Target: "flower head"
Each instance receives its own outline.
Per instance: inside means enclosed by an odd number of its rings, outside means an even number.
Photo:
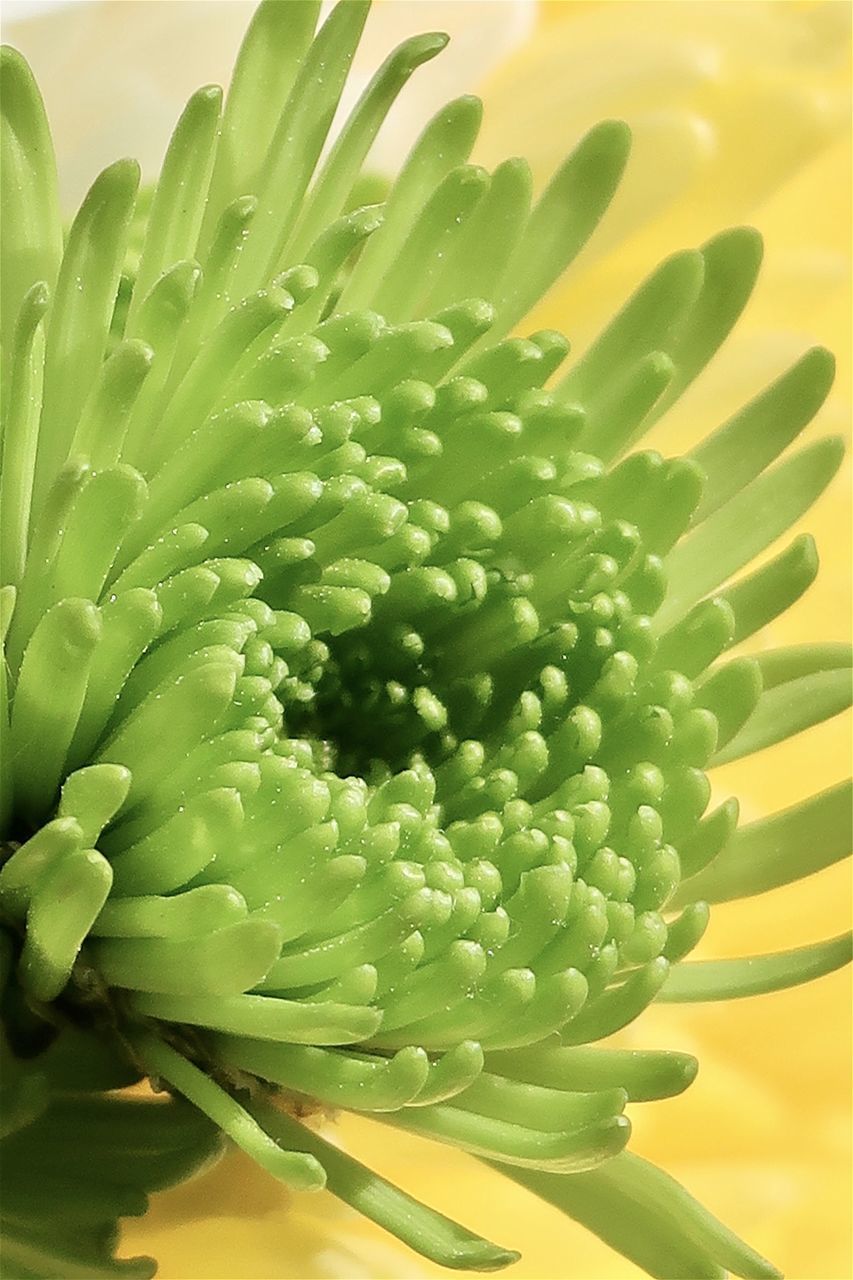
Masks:
[[[587,133],[534,204],[527,164],[511,158],[489,172],[467,162],[481,121],[476,98],[454,100],[429,123],[384,199],[360,173],[380,124],[408,77],[446,43],[438,34],[410,38],[380,67],[327,155],[323,149],[368,9],[360,0],[339,4],[315,35],[318,4],[264,2],[250,25],[228,96],[204,87],[186,105],[153,192],[137,197],[138,167],[121,159],[97,178],[63,242],[50,137],[36,85],[19,55],[3,51],[3,588],[6,667],[0,894],[8,979],[2,1015],[13,1073],[3,1157],[20,1178],[5,1247],[26,1274],[149,1274],[147,1260],[111,1261],[111,1223],[144,1207],[144,1191],[184,1177],[227,1135],[274,1175],[297,1188],[325,1186],[436,1262],[490,1270],[517,1256],[425,1208],[338,1150],[302,1121],[319,1108],[346,1108],[475,1153],[591,1227],[653,1274],[777,1274],[660,1171],[627,1153],[626,1103],[670,1096],[691,1083],[697,1063],[685,1054],[595,1048],[654,1001],[710,1000],[775,989],[826,973],[849,959],[850,938],[742,961],[682,963],[705,930],[710,902],[758,893],[843,858],[848,791],[837,788],[739,833],[734,799],[709,812],[708,765],[738,759],[841,710],[849,700],[848,651],[821,644],[725,660],[725,649],[757,632],[804,593],[817,569],[813,543],[803,537],[753,573],[746,566],[809,508],[834,473],[842,448],[827,439],[777,461],[820,406],[833,378],[829,353],[813,349],[687,456],[670,460],[636,445],[718,350],[747,302],[762,256],[756,232],[738,227],[664,261],[578,361],[556,331],[510,336],[590,238],[618,186],[631,140],[624,124],[608,120]],[[186,1101],[140,1102],[105,1095],[145,1075]]]

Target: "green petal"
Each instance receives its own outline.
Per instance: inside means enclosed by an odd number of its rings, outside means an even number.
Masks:
[[[733,497],[683,540],[668,558],[669,589],[666,603],[656,618],[656,626],[663,627],[681,616],[691,606],[755,557],[811,506],[835,474],[843,458],[843,441],[829,438],[809,446],[760,476]]]
[[[825,348],[814,348],[732,418],[692,451],[691,455],[707,476],[702,500],[696,514],[697,522],[701,522],[732,498],[771,463],[796,437],[817,413],[829,392],[834,374],[834,358]]]
[[[192,257],[195,253],[204,207],[202,196],[209,184],[217,147],[222,91],[216,86],[208,86],[197,91],[189,100],[176,127],[165,156],[148,217],[146,236],[138,268],[128,320],[132,317],[135,309],[164,272],[180,261]]]
[[[658,997],[660,1001],[677,1003],[714,1001],[745,997],[789,988],[818,978],[850,963],[853,939],[849,933],[827,941],[776,954],[729,960],[684,963],[673,967],[670,977]]]
[[[499,1269],[518,1260],[519,1254],[494,1245],[423,1205],[280,1111],[261,1103],[250,1103],[250,1109],[261,1120],[268,1131],[296,1150],[311,1153],[325,1168],[328,1189],[336,1196],[399,1238],[419,1253],[440,1265],[459,1270],[488,1271]]]
[[[567,1178],[544,1172],[504,1168],[506,1174],[582,1224],[651,1275],[664,1280],[681,1280],[686,1276],[722,1280],[729,1271],[738,1276],[773,1280],[782,1274],[713,1217],[688,1192],[664,1172],[633,1155],[623,1153],[599,1169]]]
[[[743,727],[711,761],[712,765],[720,765],[764,749],[844,711],[850,706],[852,690],[849,667],[823,670],[773,686],[762,694],[753,713]]]
[[[502,334],[508,331],[555,282],[580,251],[605,213],[623,172],[630,147],[630,131],[622,121],[605,121],[593,128],[564,162],[535,206],[508,266],[496,302],[496,332]]]
[[[142,1032],[133,1038],[134,1045],[151,1074],[166,1081],[178,1090],[207,1116],[244,1151],[274,1177],[297,1189],[314,1191],[322,1189],[326,1181],[323,1167],[312,1155],[283,1149],[234,1098],[223,1090],[201,1070],[155,1036]]]
[[[0,201],[4,229],[0,267],[3,324],[2,345],[4,356],[8,358],[11,346],[11,328],[15,323],[24,297],[38,281],[43,281],[52,290],[58,274],[63,247],[54,149],[42,99],[29,66],[15,49],[4,46],[0,55],[0,100],[2,104],[2,146],[0,150]],[[9,369],[4,367],[4,380]]]
[[[391,53],[376,72],[340,133],[327,159],[318,173],[302,210],[298,227],[288,249],[291,261],[300,261],[314,240],[341,212],[354,185],[370,147],[394,101],[416,69],[433,58],[447,46],[448,37],[440,33],[430,33],[409,38]]]
[[[722,344],[739,317],[752,292],[762,257],[763,248],[760,234],[751,227],[737,227],[723,231],[702,246],[703,272],[702,287],[682,327],[676,331],[674,345],[666,348],[676,367],[677,372],[672,384],[651,415],[651,422],[664,413],[703,369]]]
[[[814,581],[818,570],[818,558],[814,540],[807,534],[796,539],[780,554],[751,573],[740,578],[723,592],[720,598],[726,601],[733,612],[735,621],[732,643],[737,644],[750,637],[793,605]]]
[[[36,464],[33,503],[34,518],[40,515],[48,491],[66,458],[85,402],[103,360],[139,177],[139,166],[131,160],[118,160],[96,179],[70,229],[56,285],[47,328],[42,425]],[[86,288],[80,288],[80,280],[86,281]]]
[[[820,793],[790,808],[741,828],[709,866],[687,882],[678,893],[676,901],[699,899],[715,902],[753,896],[813,874],[849,856],[853,842],[851,815],[853,811],[853,792],[849,780]]]

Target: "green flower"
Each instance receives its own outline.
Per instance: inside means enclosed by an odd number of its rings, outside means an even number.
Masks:
[[[19,54],[2,54],[3,664],[2,868],[4,1257],[14,1276],[150,1276],[150,1259],[113,1260],[116,1218],[145,1211],[145,1192],[185,1178],[220,1149],[220,1131],[291,1186],[329,1189],[430,1258],[453,1267],[493,1270],[517,1257],[413,1201],[300,1122],[319,1108],[348,1108],[477,1154],[587,1225],[655,1276],[777,1274],[663,1173],[628,1153],[625,1104],[678,1094],[697,1071],[687,1054],[593,1048],[652,1002],[719,999],[792,986],[849,960],[849,936],[779,955],[683,964],[708,924],[708,902],[758,894],[844,857],[850,790],[838,787],[739,833],[734,799],[710,813],[706,767],[745,756],[838,712],[849,703],[849,652],[823,644],[723,659],[803,594],[818,566],[808,537],[745,577],[739,573],[812,504],[837,469],[842,447],[830,439],[775,461],[819,409],[832,381],[832,357],[814,349],[684,459],[634,449],[644,432],[696,377],[726,337],[749,297],[762,254],[756,233],[739,228],[664,261],[579,361],[558,332],[508,337],[583,246],[607,208],[628,157],[628,129],[607,121],[586,136],[533,207],[527,165],[510,159],[490,174],[467,162],[479,125],[479,102],[460,97],[430,122],[385,198],[360,173],[377,130],[407,78],[446,43],[439,34],[411,38],[381,67],[325,158],[320,158],[368,6],[342,2],[314,36],[318,3],[265,0],[248,32],[223,111],[218,89],[200,89],[180,118],[155,191],[137,203],[138,167],[122,159],[98,177],[63,242],[50,137],[39,94]],[[177,1096],[167,1103],[114,1096],[145,1076]]]

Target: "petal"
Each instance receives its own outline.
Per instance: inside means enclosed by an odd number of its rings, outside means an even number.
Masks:
[[[201,0],[191,4],[122,0],[121,4],[87,0],[59,7],[7,8],[8,37],[26,56],[44,92],[60,164],[60,184],[65,206],[75,208],[96,173],[117,155],[131,154],[138,158],[145,176],[156,175],[175,121],[189,95],[203,83],[226,84],[246,25],[248,5],[242,0]],[[424,123],[446,100],[473,86],[529,35],[534,19],[534,0],[490,0],[474,5],[442,0],[405,0],[374,5],[341,106],[349,111],[381,60],[404,39],[419,31],[445,31],[452,37],[449,52],[419,76],[379,140],[372,160],[382,171],[395,169]]]

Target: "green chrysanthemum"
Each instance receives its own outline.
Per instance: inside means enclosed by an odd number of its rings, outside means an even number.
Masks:
[[[697,1068],[688,1055],[592,1048],[651,1003],[748,995],[816,977],[849,959],[848,937],[789,953],[716,963],[682,963],[706,927],[709,902],[750,895],[814,872],[849,852],[849,788],[838,788],[737,833],[735,800],[709,813],[706,768],[756,751],[843,709],[850,695],[848,650],[818,645],[719,661],[803,594],[817,568],[807,537],[747,576],[738,573],[807,510],[836,470],[842,449],[830,439],[775,462],[818,409],[832,382],[831,356],[815,349],[684,459],[630,450],[717,351],[747,301],[761,258],[757,234],[739,228],[665,261],[582,358],[560,373],[569,345],[557,332],[508,337],[592,234],[618,183],[630,143],[624,125],[604,122],[581,142],[532,209],[528,168],[511,159],[490,174],[468,163],[481,109],[472,97],[452,102],[429,124],[382,204],[365,205],[361,167],[381,122],[409,75],[444,46],[439,34],[410,39],[380,69],[325,159],[319,159],[368,9],[360,0],[339,4],[315,37],[316,0],[265,0],[251,25],[227,100],[205,87],[186,106],[151,200],[137,202],[137,166],[121,160],[97,178],[63,244],[49,131],[36,86],[18,54],[2,54],[3,670],[2,870],[4,1266],[9,1277],[150,1275],[150,1260],[113,1260],[116,1218],[145,1210],[145,1191],[182,1179],[219,1149],[219,1130],[294,1187],[324,1186],[431,1258],[453,1267],[493,1269],[515,1259],[385,1183],[299,1121],[314,1108],[351,1108],[493,1161],[657,1276],[776,1275],[663,1173],[626,1152],[625,1104],[679,1093]],[[113,1095],[146,1075],[178,1096],[164,1103]]]

